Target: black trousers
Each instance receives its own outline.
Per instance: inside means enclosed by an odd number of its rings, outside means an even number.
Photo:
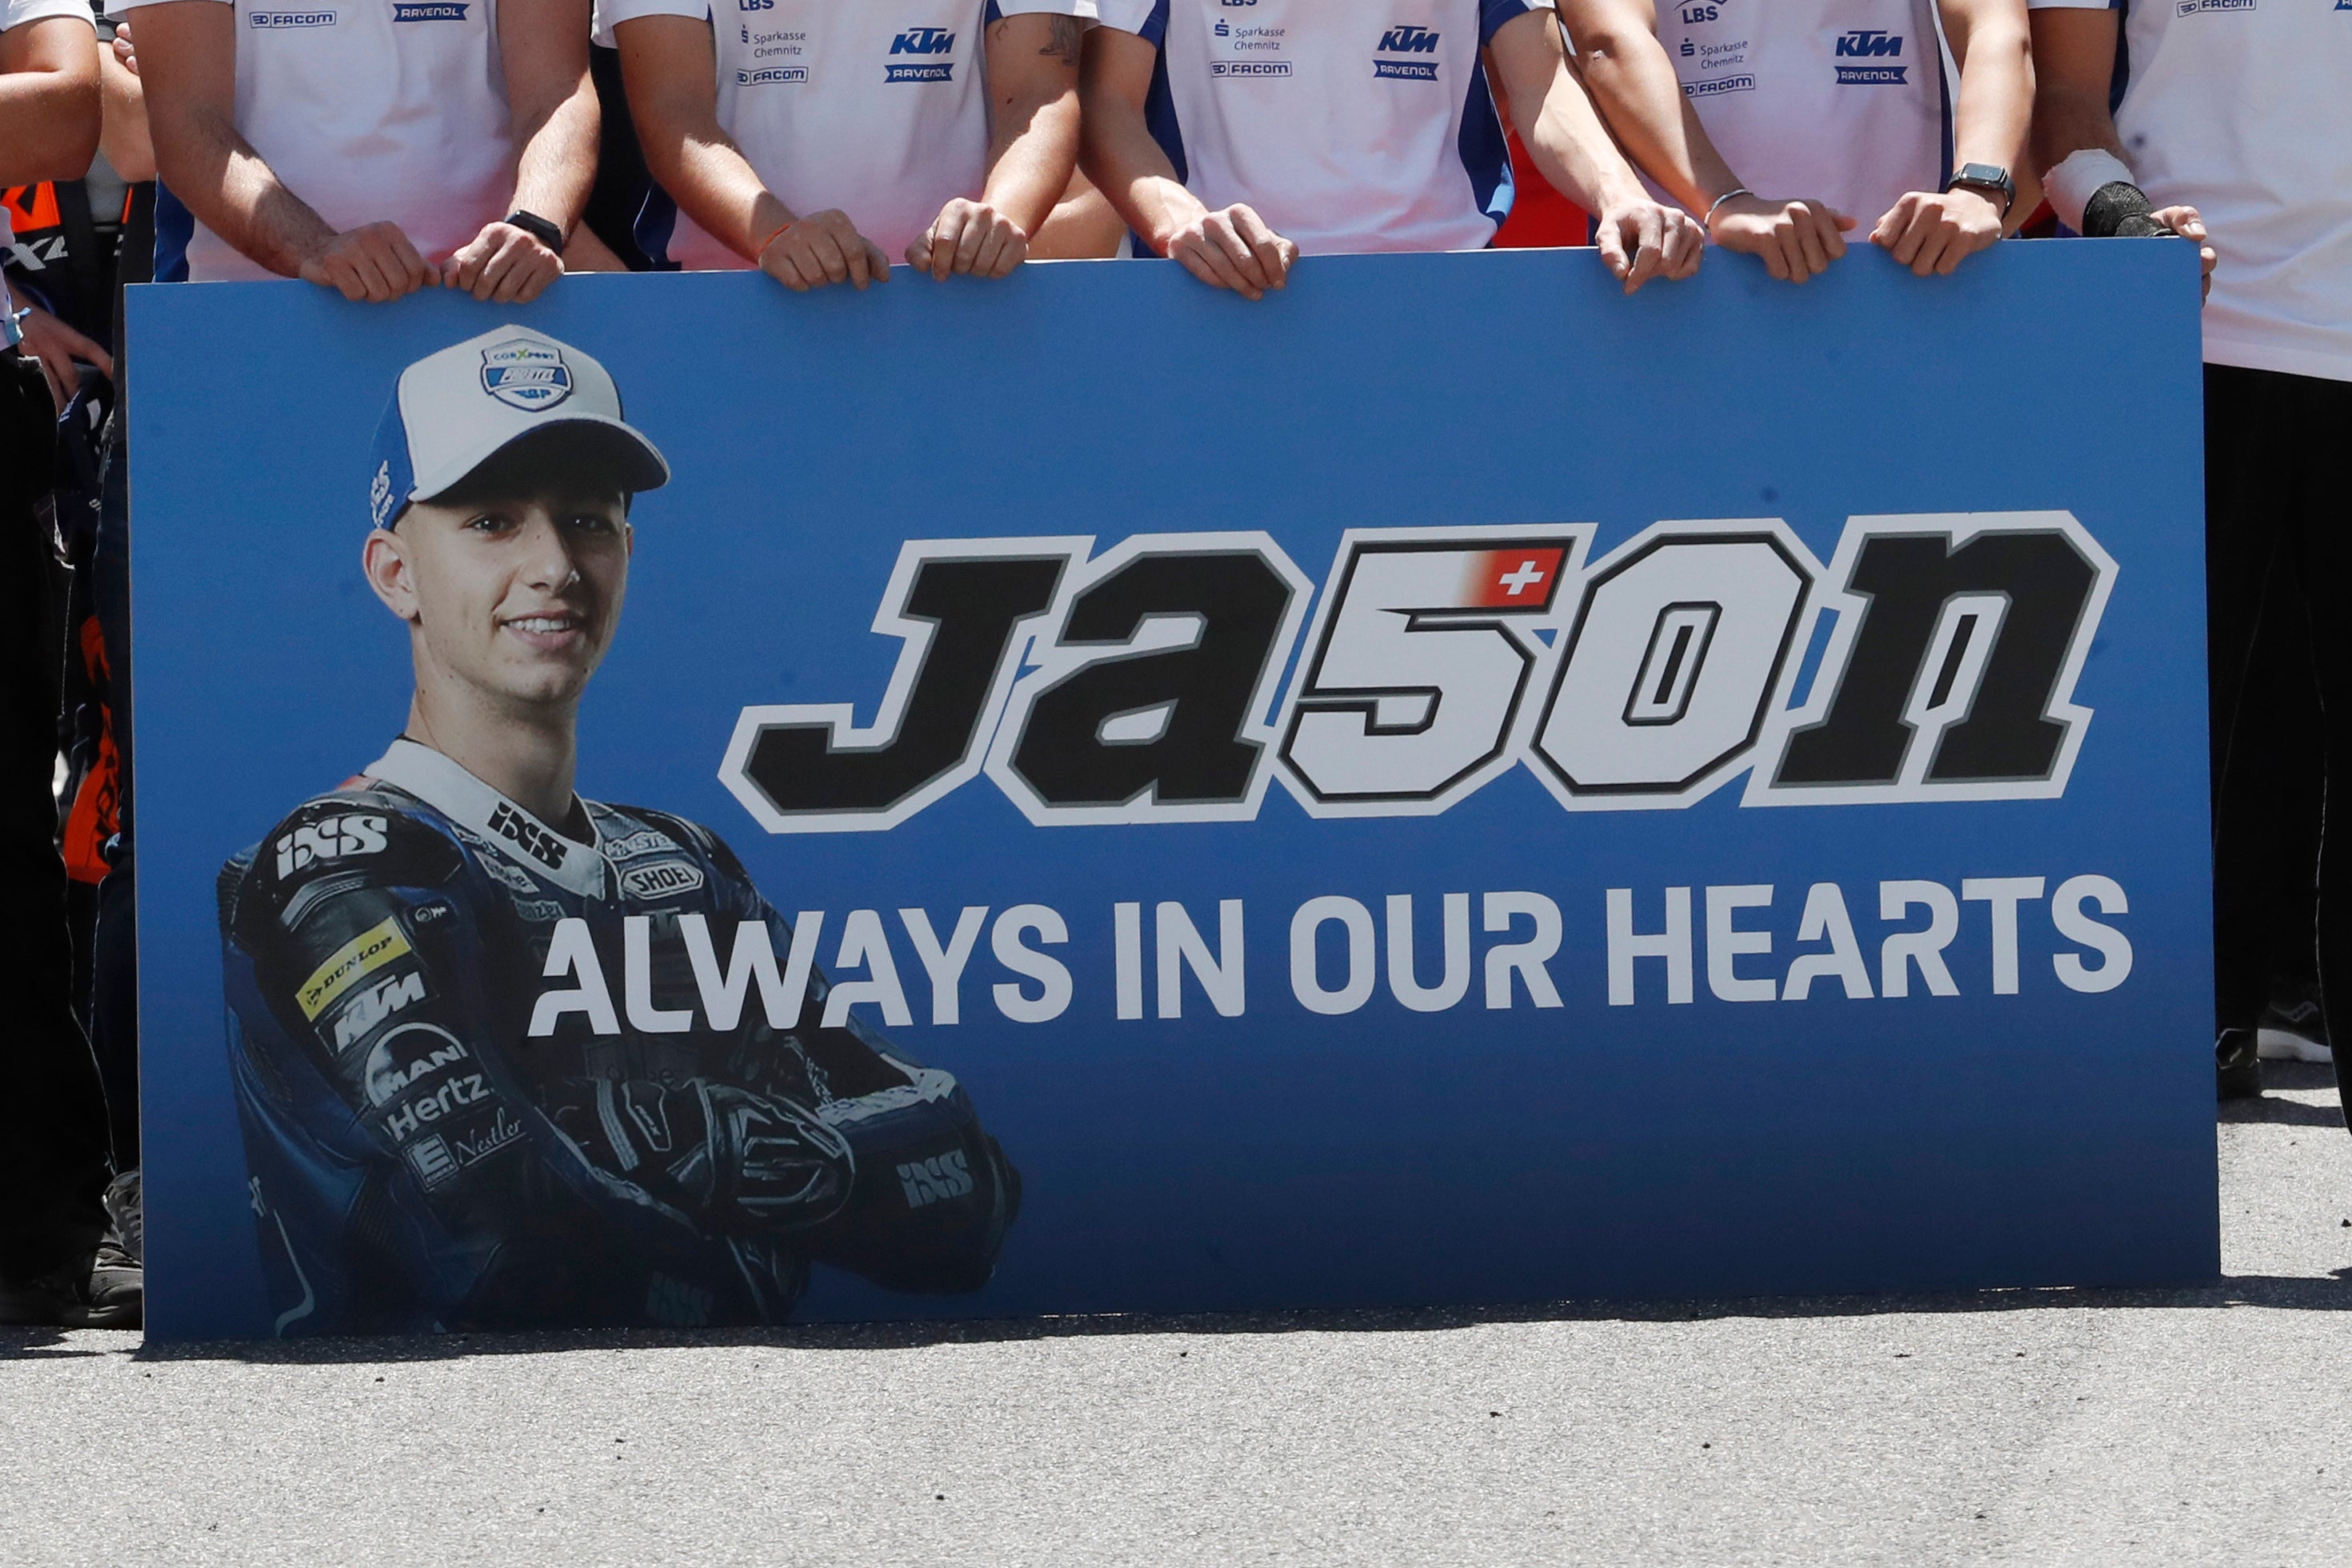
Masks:
[[[2256,1027],[2276,971],[2292,971],[2308,875],[2317,878],[2316,958],[2324,1001],[2336,1018],[2352,1026],[2352,625],[2343,608],[2352,590],[2352,383],[2210,365],[2206,368],[2207,554],[2214,841],[2217,1023],[2221,1029]],[[2352,1067],[2352,1037],[2336,1046],[2340,1071]]]
[[[63,649],[55,601],[55,549],[39,504],[47,491],[55,451],[54,414],[38,368],[11,352],[0,354],[0,905],[7,913],[0,937],[0,1275],[22,1281],[47,1272],[94,1247],[105,1226],[101,1195],[110,1173],[107,1107],[92,1053],[71,1008],[71,964],[53,790]]]

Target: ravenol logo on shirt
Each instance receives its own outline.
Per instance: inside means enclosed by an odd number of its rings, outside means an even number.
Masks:
[[[397,24],[446,21],[465,22],[471,0],[395,0],[393,9],[393,21]]]
[[[310,10],[306,11],[256,11],[248,13],[248,26],[252,29],[303,28],[337,26],[338,13],[332,10]]]
[[[510,406],[533,414],[553,406],[567,398],[574,385],[571,374],[558,349],[542,342],[517,339],[484,350],[481,385],[488,394]]]
[[[1901,57],[1905,38],[1883,29],[1860,28],[1845,32],[1836,40],[1835,54],[1841,58],[1871,58]],[[1841,85],[1906,85],[1907,67],[1896,65],[1879,66],[1835,66],[1836,80]]]
[[[891,44],[889,55],[937,56],[952,54],[956,44],[955,32],[934,26],[919,26],[898,33]],[[886,66],[886,83],[916,82],[945,82],[952,80],[953,63],[948,62]]]
[[[1401,24],[1389,28],[1379,42],[1378,54],[1435,54],[1439,42],[1439,32],[1418,25]],[[1434,61],[1403,61],[1375,58],[1375,79],[1438,80],[1438,63]]]

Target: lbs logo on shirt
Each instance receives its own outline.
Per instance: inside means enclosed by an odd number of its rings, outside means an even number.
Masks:
[[[908,56],[926,57],[950,56],[955,49],[957,35],[952,31],[933,26],[918,26],[898,33],[888,49],[891,57]],[[890,63],[886,65],[886,84],[952,81],[953,60],[940,60],[922,63]]]

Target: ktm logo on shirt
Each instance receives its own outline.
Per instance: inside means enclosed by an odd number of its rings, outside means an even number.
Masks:
[[[909,28],[894,37],[889,55],[936,56],[953,54],[956,41],[955,32],[933,26]],[[891,64],[886,66],[886,84],[952,81],[952,62],[918,64]]]
[[[1856,57],[1865,58],[1898,57],[1903,53],[1904,38],[1885,30],[1863,28],[1846,32],[1836,40],[1835,54],[1839,58]]]
[[[1378,50],[1384,53],[1434,53],[1441,37],[1436,31],[1415,25],[1399,25],[1383,33]]]

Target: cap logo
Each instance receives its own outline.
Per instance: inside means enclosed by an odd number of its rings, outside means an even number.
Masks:
[[[371,485],[370,499],[370,510],[373,526],[383,528],[394,500],[388,460],[381,463]]]
[[[517,338],[484,350],[481,383],[486,393],[505,404],[528,413],[541,412],[561,403],[573,391],[573,377],[560,351],[550,342]]]

